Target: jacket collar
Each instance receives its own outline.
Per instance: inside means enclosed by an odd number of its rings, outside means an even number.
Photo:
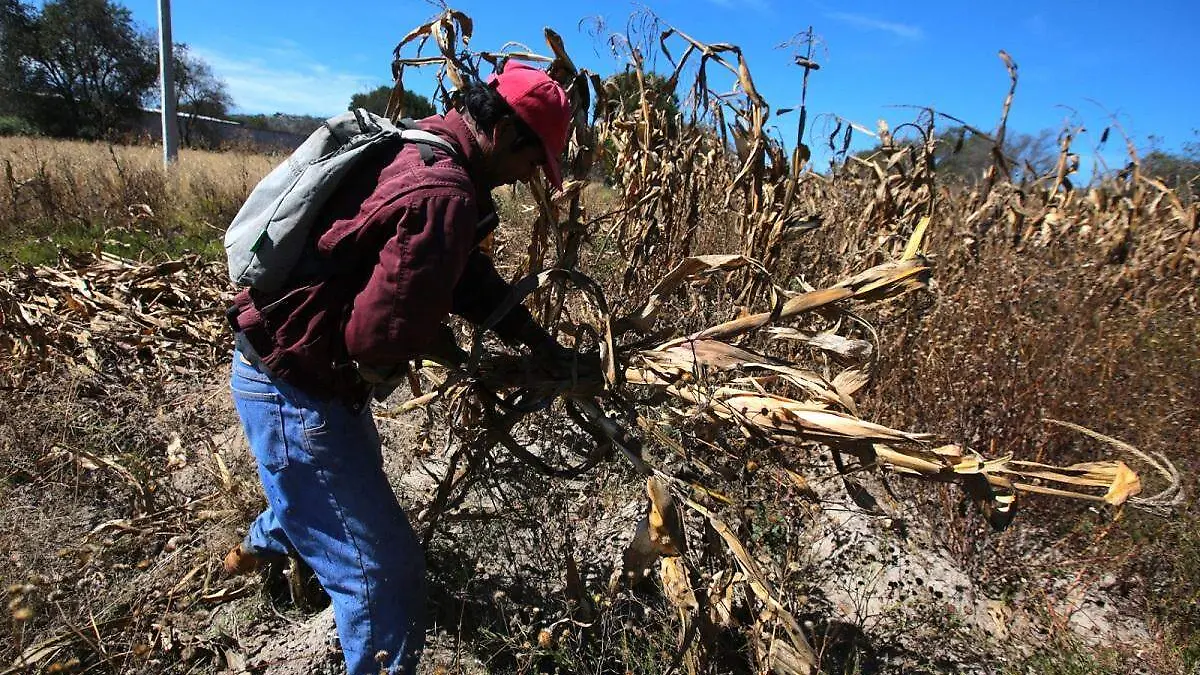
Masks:
[[[495,203],[483,177],[481,168],[482,152],[469,125],[459,111],[452,109],[443,116],[435,115],[419,121],[419,125],[425,130],[445,138],[458,148],[468,175],[475,189],[480,221],[477,228],[476,242],[481,241],[499,225]]]
[[[486,204],[493,209],[491,193],[482,175],[482,152],[468,123],[459,111],[452,109],[443,116],[431,116],[418,122],[422,128],[445,138],[457,147],[464,161],[468,175],[475,187],[480,204]]]

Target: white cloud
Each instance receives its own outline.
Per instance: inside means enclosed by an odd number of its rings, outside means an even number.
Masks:
[[[224,81],[237,109],[244,112],[270,114],[275,112],[329,116],[344,110],[353,94],[384,84],[379,77],[351,72],[340,72],[310,59],[295,44],[281,44],[245,54],[229,55],[198,46],[191,50],[210,65],[215,75]]]
[[[887,32],[904,39],[913,40],[919,40],[925,37],[921,27],[906,24],[881,20],[866,15],[842,12],[832,12],[825,15],[829,18],[844,22],[862,28]]]
[[[1027,30],[1038,38],[1046,38],[1050,36],[1049,26],[1044,16],[1039,13],[1027,18],[1024,23]]]
[[[769,10],[769,5],[767,0],[707,0],[712,4],[722,8],[731,10],[746,9],[762,12]]]

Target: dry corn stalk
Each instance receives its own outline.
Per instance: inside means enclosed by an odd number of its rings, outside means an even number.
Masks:
[[[866,159],[846,155],[852,132],[871,133],[840,118],[829,143],[840,143],[846,166],[828,176],[806,173],[803,137],[790,161],[763,129],[769,112],[740,51],[732,45],[702,43],[672,28],[662,31],[662,47],[681,42],[684,50],[668,82],[674,88],[689,62],[701,61],[689,100],[676,114],[664,109],[639,51],[629,53],[638,86],[636,106],[611,105],[612,83],[576,68],[558,34],[546,31],[547,57],[520,46],[472,53],[473,23],[466,14],[449,9],[401,39],[393,66],[397,85],[388,113],[399,117],[404,68],[435,66],[443,101],[479,74],[479,65],[513,58],[548,64],[551,75],[567,87],[575,110],[565,190],[557,196],[535,185],[539,218],[522,269],[530,272],[595,263],[580,254],[589,229],[613,221],[612,238],[623,253],[625,290],[614,306],[641,308],[610,322],[607,309],[596,302],[581,352],[602,351],[604,368],[579,368],[571,379],[528,383],[517,359],[482,352],[474,381],[452,376],[443,392],[421,396],[408,407],[453,400],[467,428],[486,418],[493,431],[451,463],[449,492],[466,489],[478,474],[480,454],[495,443],[541,463],[508,435],[520,415],[485,416],[476,397],[525,385],[543,397],[562,396],[579,419],[648,476],[662,470],[655,449],[697,464],[703,476],[683,481],[663,475],[649,509],[665,522],[663,501],[698,505],[730,548],[734,566],[715,570],[708,585],[692,587],[685,553],[659,561],[666,592],[683,614],[705,614],[713,625],[752,631],[762,667],[785,673],[809,672],[814,661],[787,609],[787,590],[764,586],[745,547],[716,516],[732,500],[718,490],[720,456],[755,450],[737,432],[796,457],[823,445],[857,456],[863,467],[879,467],[926,480],[952,480],[980,493],[995,510],[1008,514],[1018,493],[1033,492],[1165,510],[1181,501],[1180,476],[1169,461],[1070,423],[1060,423],[1136,456],[1157,471],[1169,485],[1161,493],[1143,498],[1138,477],[1120,461],[1055,467],[1003,457],[987,459],[968,449],[862,420],[853,398],[871,379],[879,342],[851,329],[848,306],[924,284],[923,235],[931,221],[942,234],[939,257],[955,253],[948,241],[977,256],[988,239],[1029,247],[1058,247],[1083,264],[1106,263],[1097,274],[1117,282],[1197,277],[1200,267],[1200,204],[1141,171],[1131,143],[1129,168],[1079,190],[1079,157],[1071,148],[1079,127],[1064,128],[1055,169],[1017,184],[1007,178],[1002,147],[1011,89],[997,133],[991,139],[996,153],[987,181],[952,199],[938,186],[932,164],[934,120],[952,117],[931,111],[915,126],[920,142],[902,144],[881,121],[877,155]],[[108,257],[49,267],[12,269],[0,283],[0,349],[13,356],[1,367],[10,384],[61,361],[102,380],[189,376],[226,358],[221,275],[192,259],[149,265]],[[659,334],[677,309],[671,304],[689,284],[706,284],[736,293],[742,305],[770,290],[767,303],[702,329]],[[606,160],[622,204],[602,217],[587,213],[581,201],[589,170],[597,157]],[[24,176],[5,160],[8,205],[28,211],[55,200],[29,199],[54,177]],[[744,588],[769,612],[762,621],[739,627],[734,604]],[[560,298],[546,303],[544,316],[556,323],[571,275],[551,274],[538,283]],[[65,634],[27,649],[30,662],[44,660],[75,638]],[[792,343],[833,354],[840,373],[799,357]],[[567,555],[568,595],[586,600],[574,558]],[[783,465],[771,473],[811,495],[806,477]],[[815,232],[827,236],[820,247],[788,247]],[[607,457],[597,451],[564,473],[582,471]],[[848,272],[900,260],[857,281]],[[702,426],[691,441],[671,435],[689,423]],[[630,390],[658,392],[662,398],[629,402]],[[715,84],[723,69],[735,79],[732,93]],[[804,292],[787,294],[771,282],[773,276]],[[112,521],[102,528],[144,527],[140,521]],[[587,124],[593,98],[602,112],[596,124]],[[743,274],[737,283],[721,285],[729,269]],[[93,625],[98,637],[111,626],[101,620]],[[1016,67],[1002,55],[1015,87]],[[399,56],[409,46],[419,47],[414,58]],[[691,255],[738,249],[738,255]],[[810,52],[800,67],[815,71]],[[79,466],[101,465],[78,454]],[[682,529],[668,540],[685,542]],[[822,324],[817,313],[838,317]],[[420,53],[432,41],[437,52]]]
[[[0,282],[0,349],[9,355],[0,371],[15,383],[35,372],[65,365],[84,376],[119,382],[133,376],[131,371],[153,372],[165,380],[189,376],[223,357],[227,349],[227,328],[222,315],[228,297],[216,280],[221,273],[217,266],[194,257],[158,263],[141,263],[106,253],[68,258],[58,267],[13,268]]]
[[[476,382],[491,390],[536,390],[541,397],[557,395],[588,413],[575,420],[623,450],[639,470],[655,474],[648,480],[649,511],[624,557],[625,573],[637,576],[658,558],[664,592],[686,622],[697,618],[698,601],[687,573],[685,535],[675,524],[671,490],[686,490],[720,504],[720,493],[695,481],[679,481],[644,455],[644,446],[602,409],[624,406],[630,388],[656,389],[671,402],[656,414],[636,413],[639,426],[652,440],[703,467],[706,461],[660,432],[664,425],[708,422],[741,432],[746,438],[776,445],[784,453],[804,453],[814,442],[857,457],[864,467],[886,468],[902,474],[935,481],[956,481],[983,502],[994,523],[1007,524],[1018,492],[1102,501],[1118,507],[1140,491],[1139,478],[1120,460],[1062,467],[1018,461],[1009,456],[990,459],[956,445],[936,444],[930,435],[889,428],[860,418],[852,396],[869,380],[869,370],[853,366],[830,378],[782,358],[733,344],[733,340],[751,340],[757,334],[820,311],[827,316],[845,314],[851,304],[880,302],[926,286],[929,267],[916,253],[921,243],[914,237],[905,248],[909,259],[880,264],[828,287],[788,296],[777,289],[773,310],[728,321],[648,347],[625,349],[622,340],[654,322],[668,296],[695,282],[734,270],[757,267],[757,263],[741,256],[715,256],[685,260],[652,293],[633,318],[611,319],[599,288],[581,273],[553,270],[525,279],[516,289],[528,293],[551,284],[571,284],[589,295],[597,324],[575,333],[596,335],[595,360],[582,359],[569,379],[533,381],[503,358],[487,358],[478,336],[473,350]],[[709,588],[709,596],[717,599],[709,613],[724,624],[730,621],[724,596],[730,585],[744,585],[765,610],[763,624],[756,628],[766,641],[762,659],[776,672],[810,672],[816,660],[782,595],[761,574],[743,545],[711,508],[684,495],[678,501],[705,517],[727,545],[741,575],[738,582]],[[459,378],[446,390],[462,392],[471,380]],[[507,303],[513,305],[521,299],[518,292]],[[513,441],[501,443],[516,454]]]

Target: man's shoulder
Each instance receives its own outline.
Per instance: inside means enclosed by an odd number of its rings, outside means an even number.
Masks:
[[[419,148],[409,142],[401,149],[396,158],[382,173],[375,194],[389,200],[420,200],[438,196],[474,201],[478,191],[466,169],[450,156],[438,150],[431,165],[425,161]]]

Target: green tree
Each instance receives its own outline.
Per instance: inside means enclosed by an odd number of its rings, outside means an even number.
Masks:
[[[215,76],[207,63],[191,53],[187,45],[180,42],[174,46],[174,77],[181,139],[185,145],[210,144],[216,139],[204,138],[199,131],[203,126],[195,122],[198,116],[221,118],[226,117],[233,102],[224,82]]]
[[[19,2],[3,0],[4,66],[8,79],[17,81],[17,88],[6,93],[12,96],[12,106],[47,132],[58,135],[97,137],[128,127],[155,83],[157,68],[156,50],[152,37],[133,23],[131,11],[109,0],[49,0],[42,5],[40,12]],[[11,39],[19,29],[20,39]]]
[[[31,7],[16,0],[0,0],[0,114],[26,116],[28,112],[23,105],[23,93],[27,91],[29,78],[23,65],[24,56],[31,51],[31,41],[34,20]]]
[[[642,87],[639,83],[636,71],[628,69],[604,79],[605,96],[603,101],[596,100],[594,114],[598,119],[607,115],[618,115],[626,120],[636,115],[639,119],[642,102]],[[668,141],[678,138],[679,98],[668,78],[656,73],[650,72],[642,75],[649,106],[652,111],[662,111],[666,114],[661,117],[651,114],[652,124],[661,120],[665,125],[661,138]],[[617,178],[616,150],[611,140],[605,143],[597,169],[610,185]]]
[[[979,182],[993,163],[993,141],[958,126],[937,134],[934,155],[936,170],[941,179],[970,184]],[[1041,175],[1054,168],[1057,157],[1055,143],[1056,133],[1047,129],[1036,134],[1010,133],[1006,137],[1003,152],[1010,164],[1011,178],[1015,179],[1030,174]]]
[[[367,92],[354,94],[351,98],[347,109],[363,108],[378,115],[384,115],[393,89],[391,85],[384,85]],[[432,103],[425,97],[405,89],[403,97],[404,107],[404,116],[415,119],[419,119],[436,114],[436,110]]]
[[[1181,152],[1171,152],[1159,148],[1160,139],[1151,135],[1151,149],[1141,157],[1141,170],[1147,175],[1159,180],[1168,186],[1190,197],[1200,183],[1200,130],[1194,131],[1193,141],[1184,144]]]
[[[228,119],[239,122],[249,128],[288,133],[306,136],[310,134],[323,124],[325,118],[307,115],[296,115],[277,112],[271,115],[259,114],[246,114],[228,115]]]
[[[629,115],[641,106],[641,91],[635,71],[629,69],[605,79],[605,86],[608,107],[619,106],[622,112]],[[665,111],[671,124],[679,112],[679,99],[668,78],[656,73],[644,73],[643,80],[651,108]]]
[[[935,134],[934,141],[934,164],[940,181],[971,185],[980,182],[994,161],[992,140],[973,133],[960,125]],[[1010,178],[1017,179],[1034,175],[1042,175],[1053,169],[1057,160],[1056,135],[1052,130],[1044,130],[1036,134],[1010,133],[1006,137],[1003,153],[1009,164]],[[855,153],[859,158],[868,159],[881,150],[878,146],[872,149]],[[901,145],[908,145],[913,141],[896,141]]]

